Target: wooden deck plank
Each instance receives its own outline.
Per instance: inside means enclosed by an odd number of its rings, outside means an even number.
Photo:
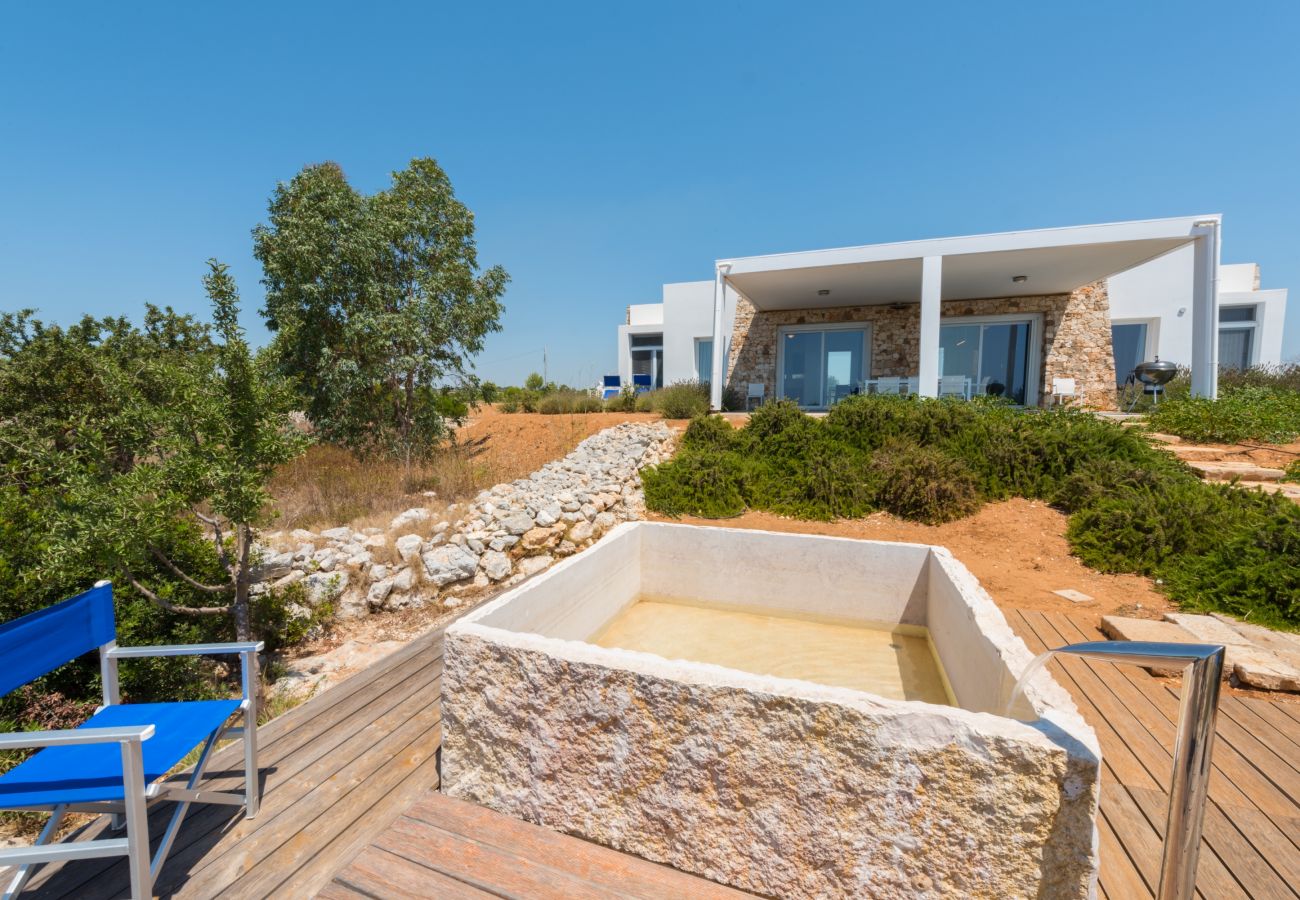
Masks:
[[[637,884],[636,896],[661,896],[696,892],[711,884],[672,868],[511,818],[495,811],[436,792],[429,792],[407,811],[406,817],[501,850],[529,855],[541,859],[568,858],[566,869],[595,884],[623,890],[627,884]],[[716,896],[739,896],[736,892],[717,884]]]
[[[263,806],[257,819],[244,821],[237,810],[221,806],[196,806],[191,809],[158,882],[161,888],[174,872],[185,872],[251,831],[264,827],[363,749],[367,740],[376,738],[384,728],[401,721],[409,712],[437,699],[441,665],[440,658],[413,671],[399,666],[397,670],[403,677],[391,682],[380,678],[372,683],[388,688],[380,696],[352,710],[352,714],[341,720],[327,719],[328,708],[319,718],[333,721],[333,729],[323,732],[314,731],[316,738],[304,744],[295,740],[286,751],[286,734],[272,744],[259,746],[259,761],[263,774]],[[101,875],[115,866],[125,873],[124,863],[110,858],[95,866],[74,864],[73,871],[57,888],[63,891],[83,891],[86,897],[102,895],[114,881]],[[242,788],[243,774],[239,771],[204,782],[214,790]],[[156,843],[166,825],[171,809],[170,803],[150,817],[151,839]],[[242,745],[236,742],[228,750],[242,755]],[[103,821],[95,831],[101,831],[108,826]],[[78,887],[76,879],[87,887]]]
[[[384,898],[437,897],[441,900],[480,900],[501,895],[482,890],[438,871],[418,864],[379,848],[372,847],[365,850],[345,871],[317,894],[317,898]],[[352,893],[334,893],[337,888],[344,888]]]

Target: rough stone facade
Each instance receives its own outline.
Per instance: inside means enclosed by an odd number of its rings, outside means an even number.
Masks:
[[[941,311],[947,325],[962,317],[1020,313],[1039,314],[1042,321],[1038,379],[1040,405],[1050,398],[1052,378],[1075,377],[1079,402],[1099,410],[1116,408],[1115,376],[1107,289],[1104,282],[1096,282],[1066,294],[1005,298],[943,301]],[[919,367],[919,306],[912,303],[899,310],[883,305],[761,312],[742,296],[737,301],[732,340],[728,361],[727,385],[744,395],[746,383],[764,383],[767,397],[776,396],[778,328],[788,325],[862,323],[871,325],[871,377],[915,375]]]

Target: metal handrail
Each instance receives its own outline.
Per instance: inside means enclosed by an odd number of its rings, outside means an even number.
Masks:
[[[1063,654],[1146,667],[1167,667],[1171,664],[1184,664],[1179,717],[1174,750],[1170,797],[1157,900],[1189,900],[1193,895],[1208,786],[1221,680],[1225,654],[1224,646],[1122,641],[1096,641],[1068,645],[1052,651],[1055,656]]]

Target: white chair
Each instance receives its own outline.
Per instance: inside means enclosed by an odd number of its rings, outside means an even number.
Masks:
[[[965,399],[969,399],[969,380],[966,376],[958,375],[945,375],[940,377],[938,395],[941,398],[949,396],[959,396]]]
[[[751,401],[757,400],[758,404],[761,406],[765,399],[765,383],[748,383],[745,404],[745,409],[748,411],[751,407]]]
[[[1052,382],[1052,405],[1059,405],[1077,398],[1076,382],[1075,378],[1053,377]]]
[[[903,379],[899,377],[881,377],[876,379],[875,386],[876,386],[875,393],[885,395],[899,395],[901,392]]]

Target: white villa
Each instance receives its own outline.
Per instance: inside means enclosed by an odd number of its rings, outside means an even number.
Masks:
[[[1048,402],[1055,387],[1071,386],[1076,397],[1095,407],[1114,408],[1117,388],[1139,362],[1157,357],[1190,368],[1194,393],[1214,396],[1219,368],[1280,363],[1287,290],[1262,288],[1256,264],[1220,265],[1221,216],[1207,215],[882,244],[717,260],[714,280],[663,285],[663,302],[628,306],[626,322],[618,327],[619,375],[626,386],[639,374],[655,386],[693,379],[711,384],[713,407],[721,408],[724,384],[745,395],[792,398],[808,409],[823,409],[845,395],[899,385],[924,395],[995,393],[1028,405]]]

